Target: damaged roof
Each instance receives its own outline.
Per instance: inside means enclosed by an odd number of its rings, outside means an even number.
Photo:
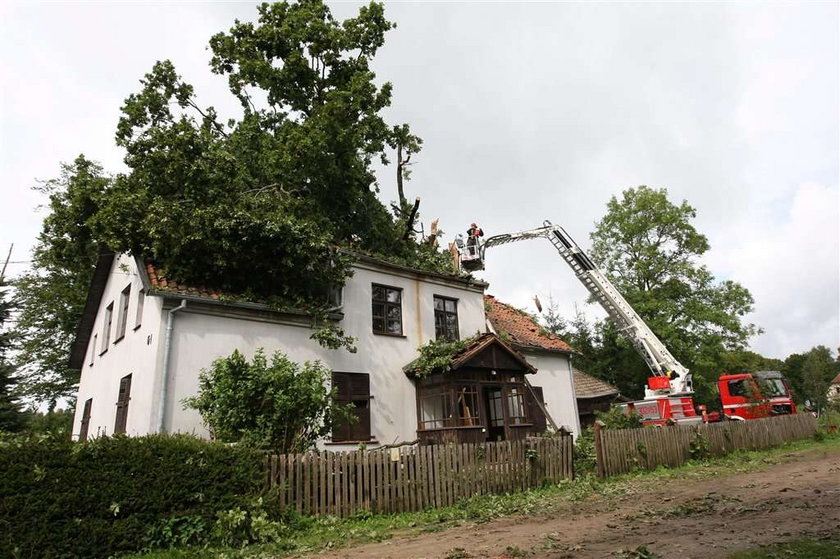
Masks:
[[[452,354],[449,366],[449,371],[458,369],[463,366],[469,364],[472,360],[491,348],[491,346],[495,346],[510,358],[527,373],[532,374],[537,372],[537,369],[526,360],[524,356],[493,333],[485,333],[477,336],[473,339],[464,347]],[[416,371],[418,362],[421,359],[419,357],[403,367],[403,371],[407,374],[414,375]],[[491,356],[494,360],[496,356]]]
[[[501,302],[491,295],[485,295],[484,298],[487,318],[495,331],[501,335],[503,331],[509,338],[511,345],[519,349],[536,349],[545,351],[565,353],[574,353],[573,349],[556,335],[549,333],[534,320],[532,316],[512,306]]]
[[[207,298],[217,300],[225,295],[221,290],[207,288],[203,286],[197,286],[189,285],[167,277],[165,270],[155,264],[150,262],[145,262],[145,268],[151,288],[160,291],[165,291],[174,294],[191,295],[196,297]]]

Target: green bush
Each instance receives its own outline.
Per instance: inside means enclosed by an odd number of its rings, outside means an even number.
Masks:
[[[209,443],[191,436],[153,435],[139,438],[116,437],[78,443],[46,436],[0,440],[0,557],[101,557],[151,547],[204,543],[210,540],[221,512],[244,507],[264,490],[263,454],[246,447]]]
[[[336,389],[330,390],[326,387],[332,372],[318,361],[301,365],[293,362],[282,352],[275,352],[269,360],[261,347],[250,362],[237,350],[230,356],[216,359],[209,369],[202,370],[199,376],[199,395],[184,400],[185,407],[194,408],[198,411],[216,439],[222,442],[246,442],[251,445],[282,454],[304,452],[311,449],[318,438],[328,436],[335,425],[350,419],[350,407],[335,403]]]
[[[573,453],[574,459],[573,468],[574,466],[574,474],[576,478],[594,474],[596,473],[596,455],[593,429],[587,426],[576,439]]]

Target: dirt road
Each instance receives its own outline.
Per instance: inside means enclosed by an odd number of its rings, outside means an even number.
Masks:
[[[587,500],[574,502],[559,498],[538,515],[513,517],[480,524],[463,525],[441,532],[400,537],[384,542],[336,551],[318,557],[343,558],[424,558],[469,557],[492,558],[510,557],[593,558],[621,556],[621,550],[633,550],[642,545],[659,557],[684,559],[725,557],[730,553],[764,544],[826,533],[840,528],[840,447],[833,445],[779,456],[766,468],[748,473],[734,473],[696,479],[647,480],[617,485],[617,495],[593,497]]]

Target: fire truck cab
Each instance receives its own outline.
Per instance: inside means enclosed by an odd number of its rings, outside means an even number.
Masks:
[[[723,410],[727,419],[740,420],[755,419],[779,415],[793,414],[797,413],[791,390],[781,373],[777,371],[759,371],[761,372],[725,375],[719,376],[718,385]]]

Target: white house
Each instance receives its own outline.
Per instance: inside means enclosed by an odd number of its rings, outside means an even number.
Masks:
[[[123,432],[132,435],[162,432],[186,432],[210,436],[197,411],[183,408],[182,400],[197,393],[199,372],[217,358],[227,356],[237,349],[249,358],[261,347],[269,355],[279,349],[296,362],[319,360],[333,371],[333,383],[343,401],[354,402],[359,421],[336,431],[318,446],[338,449],[363,442],[372,445],[401,441],[490,440],[521,437],[540,430],[545,419],[532,395],[542,393],[550,416],[576,433],[578,426],[568,348],[513,347],[488,330],[484,294],[486,284],[475,279],[425,272],[354,254],[353,272],[331,317],[356,341],[358,353],[325,349],[311,338],[310,318],[303,312],[279,312],[261,304],[235,301],[221,293],[178,283],[152,264],[124,254],[100,256],[72,353],[71,365],[82,370],[73,433],[79,439]],[[403,369],[418,356],[418,348],[434,338],[464,339],[484,334],[460,353],[451,373],[418,380]]]
[[[840,401],[840,373],[835,377],[834,377],[829,386],[827,393],[827,398],[829,402]]]

